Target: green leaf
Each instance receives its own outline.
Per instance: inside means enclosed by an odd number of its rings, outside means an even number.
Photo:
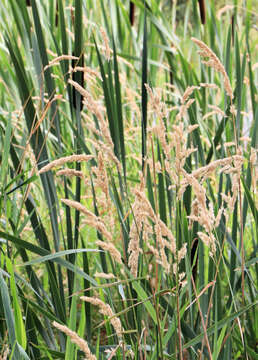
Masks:
[[[12,309],[11,307],[10,296],[9,298],[8,288],[5,281],[4,281],[1,269],[0,270],[0,291],[5,315],[5,319],[7,324],[9,341],[11,345],[12,352],[14,360],[19,360],[24,359],[29,360],[29,358],[23,349],[19,344],[17,341],[15,329],[15,322]]]
[[[244,177],[241,177],[241,181],[244,188],[245,194],[246,197],[252,213],[256,225],[256,229],[258,225],[258,209],[257,209],[254,201],[251,194],[249,189],[246,184],[243,178]]]
[[[18,300],[18,296],[16,288],[14,273],[13,266],[10,259],[6,257],[6,261],[7,271],[9,272],[10,276],[10,288],[11,294],[13,301],[14,312],[15,330],[17,341],[23,348],[26,351],[27,341],[26,333],[21,310],[20,305]]]
[[[151,317],[156,325],[157,325],[157,321],[156,312],[153,306],[149,300],[147,301],[145,301],[148,297],[146,293],[139,283],[135,281],[132,285],[136,292],[140,300],[144,302],[144,305],[148,313]]]
[[[10,115],[9,114],[9,118],[7,121],[7,126],[5,132],[4,144],[3,151],[3,156],[1,164],[1,184],[4,184],[6,180],[6,177],[8,169],[9,169],[8,164],[10,147],[12,131],[12,123]]]
[[[217,331],[218,330],[224,327],[225,323],[229,326],[232,321],[246,312],[252,307],[257,305],[257,300],[256,302],[246,305],[248,306],[243,307],[238,311],[230,315],[219,321],[215,324],[206,329],[207,335],[208,336],[209,336],[214,333],[216,327]],[[203,337],[204,337],[204,333],[201,333],[193,339],[186,343],[186,344],[182,347],[187,349],[188,348],[197,344],[202,341]]]
[[[17,237],[11,235],[7,233],[0,231],[0,237],[2,237],[12,242],[19,247],[30,251],[36,254],[43,256],[49,256],[54,255],[49,252],[49,251],[37,246],[32,244]],[[99,286],[95,280],[85,273],[80,269],[67,261],[58,257],[50,260],[68,269],[81,276],[90,282],[95,286]]]
[[[147,72],[148,70],[148,57],[147,36],[147,28],[146,11],[145,9],[144,16],[144,31],[143,40],[142,61],[142,67],[141,88],[141,102],[142,118],[141,122],[142,132],[142,169],[144,169],[144,165],[145,161],[147,146],[147,105],[148,101],[147,90],[145,84],[147,84],[148,78]]]
[[[32,265],[44,262],[51,260],[53,260],[57,258],[71,254],[76,254],[86,252],[99,252],[102,250],[94,249],[69,249],[71,250],[66,250],[57,252],[53,254],[51,254],[35,259],[32,260],[25,263],[21,264],[21,266],[25,266]]]
[[[119,140],[121,156],[122,164],[123,165],[124,177],[125,183],[126,181],[126,157],[125,159],[126,154],[125,152],[124,135],[123,114],[122,107],[121,90],[120,86],[119,71],[117,59],[116,47],[114,37],[112,33],[113,52],[114,72],[115,87],[116,101],[116,106],[117,118],[119,134]]]

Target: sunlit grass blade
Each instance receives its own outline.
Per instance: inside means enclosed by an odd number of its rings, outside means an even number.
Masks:
[[[5,316],[6,321],[8,330],[8,335],[12,351],[13,357],[14,360],[18,360],[22,358],[24,358],[23,356],[25,355],[25,359],[29,359],[29,358],[22,348],[19,345],[18,340],[16,336],[15,325],[15,321],[12,308],[11,307],[11,303],[7,285],[3,278],[2,271],[0,271],[0,290]]]
[[[166,224],[167,223],[166,204],[166,200],[165,193],[166,195],[165,189],[165,185],[163,172],[164,170],[163,171],[158,173],[158,184],[159,202],[159,212],[161,220]],[[161,152],[159,144],[157,144],[157,149],[158,155],[157,153],[158,162],[159,160],[162,164],[161,155],[162,157]]]
[[[0,236],[12,242],[16,245],[25,249],[32,252],[33,253],[42,256],[46,256],[51,255],[49,251],[45,249],[32,244],[19,238],[6,233],[0,231]],[[80,275],[84,278],[91,282],[94,286],[98,286],[97,285],[96,281],[77,267],[63,259],[56,257],[58,258],[50,259],[62,266]]]
[[[6,128],[4,142],[3,153],[3,157],[1,167],[1,184],[4,185],[5,185],[7,172],[9,167],[8,166],[8,161],[10,146],[11,142],[12,130],[12,124],[10,120],[7,122],[7,126]]]
[[[74,331],[76,330],[77,316],[77,307],[78,299],[76,295],[73,295],[70,309],[70,315],[68,324],[69,330],[70,328],[73,332]],[[70,337],[68,337],[66,343],[65,359],[68,360],[76,359],[77,357],[77,349],[70,339]],[[75,277],[74,285],[75,283],[74,292],[74,293],[78,290],[76,284],[76,277]]]
[[[117,59],[116,45],[115,42],[113,35],[112,36],[113,52],[114,74],[115,89],[116,99],[116,106],[117,118],[119,134],[119,140],[121,156],[122,166],[123,164],[124,180],[126,184],[126,157],[124,139],[124,134],[123,115],[122,106],[121,91],[119,75],[119,71]]]
[[[250,208],[254,219],[254,221],[256,225],[256,229],[257,231],[258,219],[258,210],[253,199],[249,189],[248,188],[243,179],[244,178],[241,178],[242,184],[244,188],[245,194],[246,197]]]
[[[89,341],[91,340],[92,333],[91,310],[91,304],[89,303],[84,303],[83,306],[84,306],[86,321],[86,340]],[[87,254],[88,253],[83,253],[83,271],[88,274],[90,273],[89,264],[89,258]],[[90,287],[90,283],[88,280],[84,279],[84,287],[85,289],[89,289]],[[91,296],[91,292],[89,290],[85,290],[83,293],[84,296]],[[81,238],[83,248],[87,247],[85,246],[83,238]],[[83,332],[84,330],[84,325],[83,327]]]
[[[6,257],[6,261],[7,269],[10,275],[10,292],[13,300],[14,316],[15,331],[17,340],[17,341],[23,348],[25,351],[27,346],[27,341],[24,323],[23,324],[22,314],[18,298],[18,295],[16,287],[14,273],[13,264],[12,264],[10,259]]]
[[[256,107],[256,111],[255,115],[251,129],[251,137],[252,135],[251,142],[251,146],[253,149],[257,149],[258,139],[258,107]],[[249,162],[245,179],[242,180],[244,183],[245,188],[249,190],[251,185],[252,171],[253,170],[251,164]],[[243,230],[245,227],[246,222],[248,207],[248,200],[247,195],[245,195],[243,203]],[[252,210],[252,211],[254,215],[254,210]]]
[[[227,316],[223,319],[219,321],[216,325],[213,325],[207,329],[207,334],[210,335],[214,333],[215,329],[215,327],[218,329],[220,329],[224,327],[226,323],[227,325],[229,324],[236,318],[247,311],[254,306],[257,305],[257,302],[248,305],[242,308],[238,311],[231,314]],[[184,345],[184,348],[187,348],[194,345],[200,343],[198,342],[202,341],[203,335],[203,333],[199,335],[196,338],[188,342]]]
[[[94,38],[97,55],[101,73],[102,80],[102,84],[107,112],[108,121],[109,125],[110,133],[112,140],[114,144],[114,151],[116,156],[120,159],[119,144],[118,129],[118,125],[116,121],[114,111],[115,111],[114,106],[114,97],[113,100],[114,94],[109,93],[113,90],[113,86],[111,74],[110,64],[106,64],[109,69],[109,73],[104,67],[104,65],[97,45]]]
[[[148,58],[147,35],[147,28],[146,9],[144,12],[144,25],[143,42],[142,59],[142,63],[141,86],[141,112],[142,120],[141,118],[142,146],[142,169],[144,169],[145,159],[146,155],[147,137],[147,107],[148,99],[147,90],[145,84],[147,84],[148,80]]]
[[[54,97],[55,93],[55,88],[54,81],[51,75],[51,68],[45,69],[49,64],[44,37],[42,29],[39,15],[37,6],[35,0],[31,0],[32,9],[35,28],[36,33],[37,37],[37,44],[39,48],[40,55],[44,73],[44,78],[46,82],[46,86],[50,101]],[[59,150],[60,152],[61,142],[60,128],[58,111],[55,100],[51,105],[50,119],[54,119],[54,127],[51,126],[51,130],[57,137],[59,145]]]

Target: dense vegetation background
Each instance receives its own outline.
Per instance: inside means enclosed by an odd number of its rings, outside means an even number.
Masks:
[[[200,0],[185,1],[57,0],[1,0],[0,7],[0,269],[0,359],[181,359],[257,359],[258,318],[257,311],[257,239],[258,235],[257,184],[257,137],[258,121],[257,98],[258,64],[257,9],[255,1],[234,1],[229,3]]]

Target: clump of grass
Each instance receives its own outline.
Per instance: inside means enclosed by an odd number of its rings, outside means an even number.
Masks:
[[[56,1],[58,7],[33,1],[29,11],[23,2],[9,4],[4,0],[2,8],[9,9],[17,25],[5,24],[5,43],[13,64],[11,68],[5,52],[0,54],[12,77],[0,69],[0,91],[2,95],[0,121],[4,136],[2,152],[0,209],[2,217],[0,239],[3,249],[1,253],[0,343],[4,343],[7,330],[10,350],[14,358],[78,358],[95,359],[128,358],[221,359],[236,358],[244,352],[246,358],[254,356],[256,327],[255,301],[257,220],[256,192],[257,174],[257,123],[255,73],[251,65],[254,55],[250,48],[250,8],[246,9],[246,44],[238,41],[234,20],[226,32],[227,18],[216,19],[214,5],[207,2],[207,11],[201,6],[201,26],[197,7],[185,6],[187,22],[172,35],[170,26],[162,11],[162,5],[130,3],[131,15],[121,2],[109,1],[110,9],[103,2],[88,2],[83,9],[82,0],[76,0],[73,7],[64,8],[62,0]],[[196,35],[191,39],[200,49],[200,56],[206,60],[199,64],[189,33]],[[8,111],[15,117],[19,106],[19,126],[14,126],[8,119]],[[189,48],[179,48],[183,32],[188,35]],[[40,11],[49,21],[49,30],[41,22]],[[28,176],[27,171],[32,167],[38,169],[38,176]],[[178,9],[175,2],[172,11],[175,20]],[[248,58],[240,56],[240,51],[249,53]],[[2,358],[9,356],[2,350]],[[250,124],[244,121],[249,116]]]

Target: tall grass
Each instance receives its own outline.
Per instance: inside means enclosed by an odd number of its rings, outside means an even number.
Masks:
[[[24,359],[191,359],[257,359],[257,239],[258,235],[257,186],[257,31],[255,25],[257,14],[250,0],[226,6],[195,0],[191,2],[139,1],[25,1],[3,0],[0,6],[1,25],[0,109],[1,141],[0,198],[0,359]]]

